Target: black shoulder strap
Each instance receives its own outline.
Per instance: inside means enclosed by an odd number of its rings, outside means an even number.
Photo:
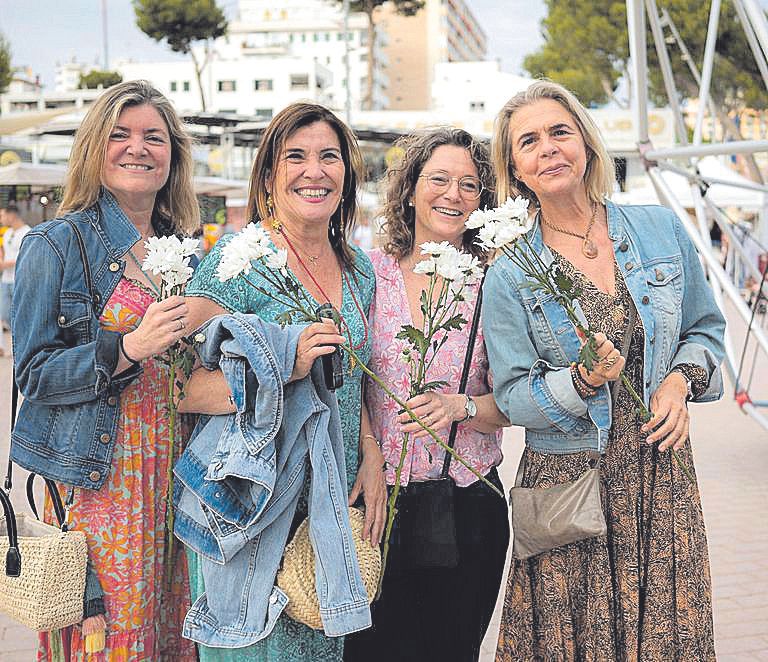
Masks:
[[[471,323],[469,336],[458,391],[459,394],[464,394],[466,390],[474,349],[480,321],[483,292],[483,285],[488,266],[486,266],[483,272],[483,276],[481,280]],[[450,448],[454,448],[459,423],[455,420],[451,426],[447,444]],[[441,476],[442,479],[447,478],[452,457],[450,453],[446,451]]]

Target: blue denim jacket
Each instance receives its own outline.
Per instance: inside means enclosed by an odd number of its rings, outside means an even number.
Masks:
[[[269,635],[287,602],[287,596],[274,584],[307,472],[311,470],[309,501],[310,538],[315,552],[315,579],[325,635],[342,636],[371,626],[371,618],[367,594],[361,578],[348,516],[343,440],[336,398],[323,384],[320,362],[315,363],[311,376],[285,385],[292,371],[300,326],[279,327],[253,315],[238,314],[214,318],[201,332],[206,338],[198,348],[203,366],[209,369],[221,368],[232,391],[237,413],[210,417],[200,422],[189,444],[174,470],[179,482],[176,492],[177,513],[174,534],[200,555],[206,591],[195,603],[185,619],[183,635],[207,646],[230,648],[245,647]]]
[[[526,427],[526,444],[538,452],[565,453],[587,450],[605,451],[611,420],[611,405],[608,384],[599,389],[596,395],[582,400],[574,389],[568,366],[577,359],[581,342],[561,306],[545,293],[532,291],[523,284],[527,278],[506,256],[499,258],[489,270],[484,287],[483,325],[497,404],[513,424]],[[694,247],[678,219],[669,209],[657,206],[619,206],[607,201],[608,230],[617,261],[644,328],[644,399],[646,403],[674,365],[689,363],[706,368],[710,385],[697,401],[712,401],[722,396],[722,378],[719,366],[724,354],[723,338],[725,321],[714,300]],[[533,247],[547,265],[554,259],[543,240],[538,222],[528,235]],[[579,306],[576,312],[586,321]]]
[[[100,329],[98,317],[122,276],[125,263],[123,257],[140,236],[110,193],[104,191],[95,207],[67,216],[76,223],[83,237],[92,275],[96,301],[92,301],[86,286],[81,256],[75,236],[69,224],[59,219],[38,225],[25,236],[17,263],[13,308],[13,337],[16,381],[24,398],[12,436],[11,458],[26,469],[65,483],[92,489],[100,488],[109,474],[119,414],[119,394],[141,371],[136,365],[113,377],[118,358],[120,333]]]

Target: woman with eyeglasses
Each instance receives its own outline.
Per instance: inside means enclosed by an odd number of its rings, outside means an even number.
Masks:
[[[458,462],[451,462],[449,475],[452,482],[458,561],[455,567],[417,567],[408,556],[406,534],[395,524],[381,596],[372,609],[373,627],[347,638],[344,657],[346,661],[476,660],[494,608],[502,576],[509,536],[506,503]],[[425,242],[446,242],[479,256],[474,241],[477,230],[465,230],[465,220],[479,205],[492,206],[494,181],[488,151],[463,130],[443,128],[407,137],[400,143],[403,159],[389,170],[384,214],[384,246],[369,253],[376,275],[376,290],[369,315],[372,334],[371,368],[402,397],[409,397],[408,367],[402,360],[403,341],[395,337],[404,323],[422,328],[421,297],[428,287],[429,276],[414,272],[414,265],[422,259],[419,246]],[[474,345],[466,395],[456,393],[469,340],[469,324],[452,333],[428,370],[428,380],[444,380],[447,386],[410,399],[409,406],[446,441],[453,421],[459,422],[455,446],[460,455],[501,489],[496,467],[502,460],[500,428],[508,423],[496,407],[488,381],[488,366],[481,328]],[[371,424],[370,434],[383,449],[388,486],[393,485],[405,432],[411,434],[401,480],[403,485],[440,479],[445,452],[391,402],[377,385],[366,383],[366,401]],[[468,321],[472,319],[476,295],[461,304],[460,314]]]

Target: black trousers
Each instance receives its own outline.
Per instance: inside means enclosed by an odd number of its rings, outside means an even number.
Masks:
[[[459,561],[456,568],[406,570],[399,564],[399,538],[394,530],[381,598],[372,605],[373,627],[345,638],[344,662],[472,662],[478,659],[482,641],[493,613],[502,578],[509,537],[509,527],[506,501],[493,492],[483,483],[479,481],[465,488],[454,487],[454,504]],[[504,491],[495,468],[486,477]]]

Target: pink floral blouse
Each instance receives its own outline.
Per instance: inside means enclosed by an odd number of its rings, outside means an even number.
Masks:
[[[408,369],[401,357],[406,342],[395,337],[403,324],[412,323],[403,277],[398,261],[380,249],[368,252],[376,275],[376,290],[370,310],[370,324],[372,339],[372,354],[370,368],[401,397],[407,398],[409,390]],[[398,406],[370,378],[366,385],[366,400],[374,434],[380,442],[387,465],[387,484],[393,484],[402,445],[402,437],[397,419]],[[501,430],[491,434],[482,433],[459,423],[455,448],[462,457],[483,475],[501,462]],[[449,383],[442,392],[457,393],[470,330],[468,323],[462,330],[450,332],[448,340],[442,348],[427,375],[428,380],[443,380]],[[439,478],[445,453],[432,439],[410,440],[400,484]],[[488,364],[481,326],[478,332],[467,387],[468,395],[482,395],[490,392],[488,380]],[[476,481],[476,477],[454,459],[450,465],[450,475],[458,485],[464,487]],[[473,296],[461,304],[460,312],[467,321],[471,320],[477,293],[477,284]],[[446,442],[451,429],[447,428],[435,430]]]

